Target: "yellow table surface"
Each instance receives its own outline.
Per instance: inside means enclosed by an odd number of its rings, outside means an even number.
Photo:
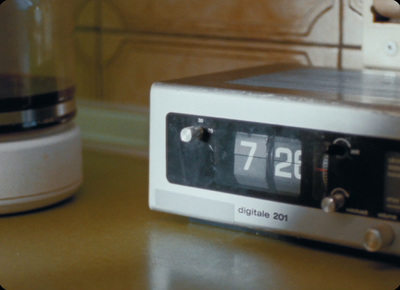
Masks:
[[[400,260],[365,257],[359,254],[323,246],[313,248],[310,244],[268,237],[190,222],[187,218],[148,210],[148,160],[85,150],[84,155],[85,184],[74,198],[46,209],[23,214],[0,217],[0,285],[6,289],[155,289],[396,289],[400,284]]]

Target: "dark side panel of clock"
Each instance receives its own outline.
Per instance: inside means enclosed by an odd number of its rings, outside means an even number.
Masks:
[[[346,205],[349,212],[367,212],[369,216],[376,216],[380,213],[400,214],[396,200],[400,200],[400,165],[398,180],[393,171],[395,161],[400,159],[400,149],[399,142],[303,129],[244,121],[171,113],[166,117],[167,179],[171,183],[251,197],[319,208],[322,199],[338,189],[344,189],[349,196]],[[181,132],[189,132],[192,138],[182,137]]]

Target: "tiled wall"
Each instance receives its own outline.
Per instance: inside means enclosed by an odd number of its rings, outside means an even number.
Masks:
[[[256,65],[281,62],[296,62],[318,66],[356,68],[361,68],[360,46],[362,41],[362,0],[261,0],[257,1],[237,0],[177,0],[173,1],[159,0],[75,0],[76,18],[78,99],[94,100],[145,107],[149,107],[149,93],[151,84],[156,81]]]

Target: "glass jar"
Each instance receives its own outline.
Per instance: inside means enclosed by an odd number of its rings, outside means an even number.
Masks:
[[[74,83],[74,57],[73,34],[74,27],[73,6],[73,1],[55,0],[0,0],[0,116],[0,133],[4,132],[29,130],[66,122],[74,116],[76,109],[74,99],[75,88]]]

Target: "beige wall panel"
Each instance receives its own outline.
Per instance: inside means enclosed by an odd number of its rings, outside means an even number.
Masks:
[[[103,55],[104,59],[103,66],[103,90],[105,99],[112,102],[121,103],[128,103],[140,106],[148,106],[150,86],[153,82],[163,80],[246,67],[270,63],[291,62],[336,67],[338,52],[336,48],[321,48],[306,46],[290,46],[229,41],[201,40],[182,38],[128,37],[113,35],[104,35],[103,48]]]
[[[102,100],[101,73],[101,40],[99,28],[101,23],[101,10],[100,1],[96,0],[74,0],[75,10],[75,22],[76,26],[75,33],[75,43],[76,51],[75,55],[76,61],[76,73],[77,95],[77,99],[96,100]]]
[[[320,44],[339,44],[339,39],[340,0],[281,0],[277,1],[265,0],[256,1],[238,0],[221,0],[217,1],[209,0],[198,1],[192,0],[158,1],[160,0],[115,0],[102,2],[103,22],[103,28],[121,29],[130,31],[175,34],[213,36],[245,39],[268,39],[280,41],[319,43]]]
[[[350,49],[346,48],[342,50],[342,67],[345,69],[363,69],[362,57],[362,53],[361,49]]]
[[[363,37],[363,25],[362,8],[362,4],[363,6],[362,0],[344,0],[343,9],[343,44],[347,46],[361,46]]]
[[[100,22],[100,2],[95,0],[74,0],[75,12],[75,19],[77,27],[99,27],[101,23]]]
[[[102,94],[101,89],[101,66],[99,48],[100,39],[98,34],[92,31],[76,31],[75,36],[76,51],[75,55],[76,61],[76,73],[77,95],[77,99],[84,99],[97,100],[101,99]]]

